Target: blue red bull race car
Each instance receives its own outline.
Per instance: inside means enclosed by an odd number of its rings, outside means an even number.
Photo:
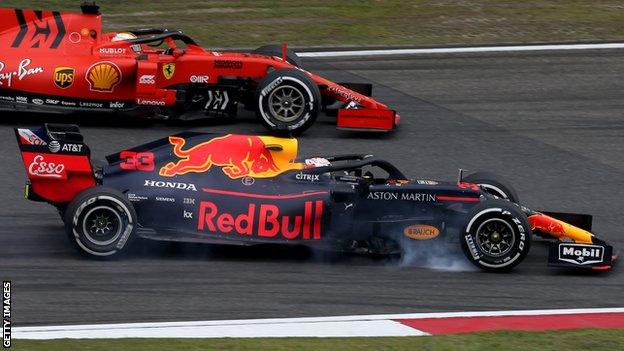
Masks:
[[[533,234],[551,239],[548,263],[552,265],[607,270],[611,268],[615,257],[611,246],[591,233],[591,215],[537,212],[520,205],[517,193],[504,179],[488,173],[461,174],[456,182],[409,178],[390,162],[370,155],[327,156],[299,159],[297,139],[233,134],[221,135],[185,132],[107,156],[108,165],[94,169],[90,160],[90,151],[76,125],[48,125],[37,130],[21,128],[15,130],[27,176],[26,197],[31,200],[48,202],[56,207],[62,215],[69,240],[82,252],[96,256],[113,256],[127,248],[136,237],[162,240],[245,245],[272,243],[306,245],[314,248],[377,254],[397,254],[413,247],[441,243],[461,248],[467,259],[481,269],[492,271],[507,271],[521,262],[530,250]]]

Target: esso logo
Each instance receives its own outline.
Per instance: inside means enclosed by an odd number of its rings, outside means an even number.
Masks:
[[[51,162],[46,162],[43,155],[38,155],[34,157],[33,162],[29,165],[28,170],[29,174],[34,176],[41,177],[59,178],[63,178],[63,174],[62,174],[65,169],[65,164],[58,164]]]
[[[190,82],[193,83],[208,83],[209,80],[209,76],[205,75],[201,76],[193,75],[190,78]]]

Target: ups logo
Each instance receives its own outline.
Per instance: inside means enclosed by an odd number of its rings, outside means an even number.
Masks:
[[[73,85],[74,79],[74,75],[75,71],[74,68],[68,67],[57,67],[54,72],[54,82],[56,86],[62,89],[66,89]]]

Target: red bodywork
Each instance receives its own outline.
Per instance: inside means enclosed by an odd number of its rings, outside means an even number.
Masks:
[[[176,34],[163,40],[168,48],[159,48],[126,40],[116,41],[111,40],[119,33],[102,33],[102,16],[98,14],[9,9],[0,9],[0,103],[13,103],[16,110],[31,105],[40,109],[117,110],[145,107],[173,107],[180,102],[179,87],[198,84],[219,85],[223,78],[245,79],[255,85],[267,75],[268,70],[296,68],[279,57],[237,52],[206,51],[180,32],[164,32]],[[399,121],[399,116],[385,105],[369,97],[304,70],[319,87],[321,94],[329,99],[350,104],[349,109],[339,109],[338,114],[338,127],[366,130],[392,130]],[[176,45],[181,39],[185,43],[184,48]]]
[[[61,144],[57,141],[46,142],[40,137],[28,129],[16,129],[16,134],[22,157],[29,181],[26,193],[28,199],[34,194],[38,200],[44,200],[56,204],[66,204],[75,198],[77,194],[86,189],[96,185],[93,169],[90,160],[90,152],[87,146],[81,142]],[[41,146],[47,147],[47,152],[41,153]]]

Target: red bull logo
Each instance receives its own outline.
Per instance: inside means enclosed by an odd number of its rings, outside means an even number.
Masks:
[[[593,234],[587,231],[564,222],[552,217],[539,213],[528,217],[529,222],[533,231],[540,231],[558,238],[569,238],[578,243],[592,243]]]
[[[271,150],[267,149],[267,144],[264,139],[271,140],[277,140],[277,142],[286,143],[291,142],[287,139],[281,141],[276,138],[231,134],[221,137],[215,138],[186,149],[184,147],[186,140],[180,137],[169,137],[169,141],[173,146],[173,153],[181,159],[176,162],[170,162],[160,169],[159,175],[169,177],[186,174],[191,172],[200,173],[208,171],[214,166],[220,167],[227,176],[233,179],[237,179],[249,176],[259,178],[272,177],[288,169],[298,169],[303,168],[297,164],[293,164],[289,154],[293,152],[275,151],[275,153],[283,153],[276,156]],[[296,143],[295,145],[295,157],[296,155]]]
[[[304,201],[303,210],[300,214],[282,214],[279,206],[272,204],[248,204],[246,212],[235,214],[219,209],[218,205],[210,201],[200,201],[199,212],[197,230],[202,231],[207,231],[215,233],[246,235],[254,235],[264,238],[281,238],[291,240],[297,239],[306,240],[321,240],[321,227],[323,211],[323,200]]]
[[[555,219],[551,217],[539,214],[540,215],[534,215],[529,217],[529,220],[532,230],[538,229],[549,234],[554,235],[559,237],[565,235],[564,223]]]

